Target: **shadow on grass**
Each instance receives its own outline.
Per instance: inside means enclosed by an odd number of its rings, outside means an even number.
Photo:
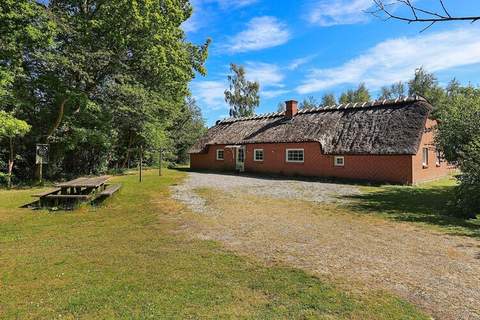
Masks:
[[[455,209],[452,204],[455,198],[454,189],[454,185],[437,185],[433,185],[416,187],[394,186],[386,186],[357,195],[348,196],[351,201],[346,205],[353,211],[359,213],[372,213],[379,214],[398,221],[404,221],[422,223],[440,227],[451,234],[475,237],[480,239],[480,219],[463,219],[455,217]]]

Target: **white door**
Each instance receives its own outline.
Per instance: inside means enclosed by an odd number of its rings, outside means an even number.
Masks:
[[[239,172],[244,172],[245,153],[245,146],[243,146],[238,148],[237,147],[236,158],[236,170],[241,171]]]

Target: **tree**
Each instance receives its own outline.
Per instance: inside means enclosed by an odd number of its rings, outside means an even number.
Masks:
[[[390,99],[403,98],[405,95],[405,87],[404,83],[400,81],[400,82],[395,83],[390,86],[385,86],[381,88],[381,95],[380,93],[379,99],[383,100],[384,99]]]
[[[277,112],[285,112],[286,108],[286,106],[285,102],[279,102],[277,105]]]
[[[305,109],[316,108],[319,106],[319,102],[313,96],[309,96],[301,102],[300,101],[299,108],[300,109]]]
[[[210,40],[199,46],[189,42],[180,26],[193,12],[188,0],[167,1],[93,0],[89,1],[49,0],[46,6],[31,0],[5,0],[0,5],[0,44],[0,82],[11,98],[2,100],[0,109],[14,112],[16,116],[32,125],[32,130],[25,138],[21,147],[27,161],[21,171],[28,179],[32,173],[26,165],[34,160],[33,145],[38,142],[49,142],[51,146],[50,173],[78,175],[103,171],[128,159],[130,149],[141,145],[147,149],[154,149],[161,136],[173,141],[170,134],[172,122],[183,112],[184,99],[189,94],[188,83],[198,74],[204,75],[206,71],[204,66]]]
[[[442,87],[438,83],[438,81],[434,74],[428,72],[421,67],[415,70],[414,77],[408,81],[408,87],[409,95],[419,95],[427,99],[431,104],[434,108],[433,113],[433,117],[436,118],[438,108],[443,105],[443,101],[445,97],[445,92]]]
[[[454,78],[447,84],[446,91],[447,96],[450,97],[460,94],[462,90],[461,84]]]
[[[0,44],[0,108],[4,108],[10,103],[14,97],[14,83],[18,78],[26,76],[29,66],[28,62],[34,57],[28,56],[33,52],[39,52],[51,46],[56,27],[54,22],[49,17],[43,5],[31,0],[2,0],[0,4]]]
[[[439,22],[456,21],[469,21],[473,23],[480,20],[480,15],[462,16],[457,16],[451,15],[444,3],[444,0],[438,0],[440,11],[435,11],[419,7],[415,4],[413,0],[388,0],[388,2],[384,0],[373,0],[376,9],[369,13],[386,20],[393,19],[403,21],[409,23],[426,23],[427,25],[421,31],[425,30]],[[406,8],[410,15],[398,15],[394,13],[393,8],[397,9],[398,6]]]
[[[241,66],[231,63],[230,68],[232,74],[228,76],[229,86],[229,90],[225,90],[224,94],[225,96],[225,100],[230,106],[230,117],[238,117],[251,116],[254,114],[255,108],[259,106],[260,101],[259,92],[260,86],[258,82],[252,82],[247,80],[245,76],[246,74],[245,69]]]
[[[341,94],[339,101],[341,104],[352,103],[367,102],[371,100],[371,97],[369,92],[364,83],[362,83],[356,88],[358,89],[354,90],[350,89],[345,92]]]
[[[327,93],[322,96],[321,106],[323,107],[336,105],[337,103],[335,96],[333,93]]]
[[[436,141],[437,147],[442,153],[447,161],[458,165],[461,172],[458,178],[460,183],[457,189],[457,195],[456,199],[459,211],[462,216],[468,218],[473,218],[480,213],[480,105],[480,90],[472,87],[459,88],[457,94],[449,96],[443,108],[440,109],[439,116],[440,119],[436,136]]]
[[[174,152],[176,159],[173,159],[179,163],[188,163],[188,151],[193,144],[206,132],[207,128],[204,120],[202,117],[201,111],[193,97],[189,96],[186,99],[182,109],[178,116],[174,121],[171,133],[172,139],[174,143]]]
[[[15,144],[15,138],[23,136],[30,130],[30,127],[25,121],[17,119],[10,114],[0,110],[0,138],[7,138],[9,145],[9,152],[8,169],[7,184],[8,188],[12,188],[11,187],[12,174],[14,165],[15,157],[15,152],[14,148]]]

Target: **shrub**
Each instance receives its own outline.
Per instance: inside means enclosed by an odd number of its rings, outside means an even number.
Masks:
[[[480,89],[469,87],[462,89],[456,94],[449,97],[441,109],[438,129],[436,139],[438,149],[442,151],[447,161],[457,164],[462,173],[458,177],[460,183],[456,191],[459,216],[470,218],[475,218],[480,212]]]

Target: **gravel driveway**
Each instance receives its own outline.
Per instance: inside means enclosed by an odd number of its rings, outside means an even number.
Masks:
[[[213,208],[206,208],[205,200],[198,196],[194,190],[204,188],[214,188],[226,192],[232,192],[243,193],[276,198],[304,200],[320,203],[331,203],[343,201],[341,196],[354,195],[360,193],[359,189],[354,186],[329,183],[320,183],[313,181],[293,180],[271,177],[242,176],[231,174],[199,173],[192,172],[187,179],[185,184],[175,187],[174,198],[188,204],[190,208],[197,212],[211,213]]]
[[[199,238],[221,241],[227,248],[244,255],[253,256],[268,263],[280,263],[303,269],[317,275],[331,277],[348,288],[358,289],[357,283],[366,288],[386,290],[407,299],[438,319],[480,319],[480,241],[472,238],[447,235],[407,223],[394,222],[375,217],[346,214],[334,204],[343,196],[360,192],[355,186],[307,181],[285,180],[214,174],[190,173],[184,184],[174,187],[173,197],[185,203],[197,213],[184,220],[185,231]],[[217,190],[214,196],[208,196],[208,192],[202,197],[202,190]]]

